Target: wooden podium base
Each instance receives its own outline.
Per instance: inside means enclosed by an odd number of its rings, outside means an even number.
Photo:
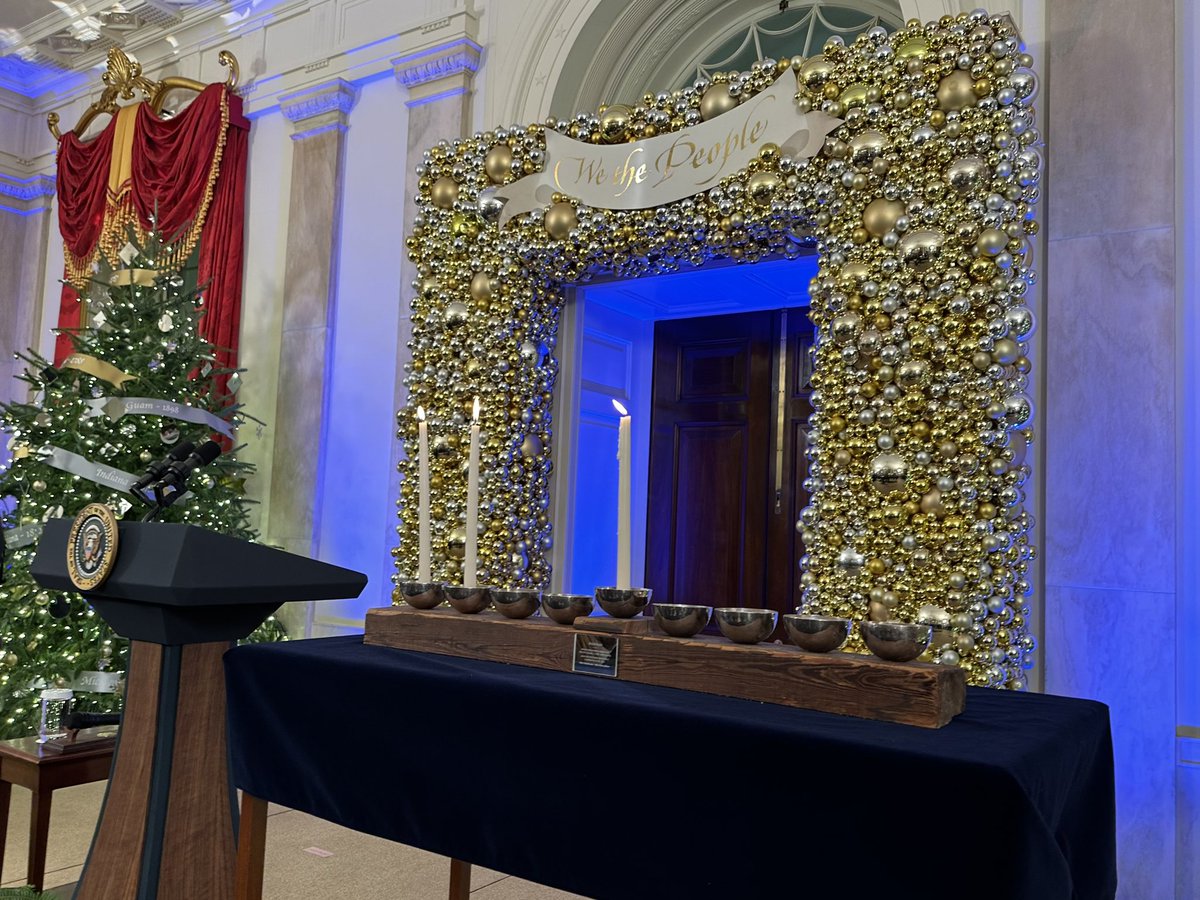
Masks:
[[[231,645],[224,641],[178,646],[133,641],[123,717],[113,768],[99,824],[73,900],[233,900],[237,799],[228,776],[223,655]]]
[[[961,669],[920,663],[894,663],[859,654],[839,653],[815,654],[782,644],[740,645],[715,637],[673,638],[656,631],[607,633],[604,618],[577,619],[572,629],[542,617],[514,621],[492,612],[464,616],[450,609],[418,610],[406,606],[368,610],[364,638],[368,644],[572,672],[578,637],[598,639],[599,634],[618,645],[613,678],[930,728],[942,727],[965,708],[965,675]]]

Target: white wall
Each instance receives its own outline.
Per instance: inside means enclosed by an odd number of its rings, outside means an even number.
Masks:
[[[407,116],[403,88],[389,75],[361,86],[360,97],[351,115],[347,137],[342,222],[332,372],[324,448],[327,455],[319,529],[320,555],[369,575],[371,580],[363,599],[322,604],[318,610],[324,620],[361,620],[363,609],[390,603],[391,585],[379,576],[394,538],[395,508],[389,494],[390,474],[387,463],[395,430],[394,389],[400,355],[408,351],[395,345],[399,318],[409,299],[401,284],[405,223],[401,214],[403,206]]]

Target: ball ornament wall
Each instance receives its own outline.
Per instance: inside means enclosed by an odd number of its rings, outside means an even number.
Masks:
[[[847,46],[833,40],[816,58],[762,61],[751,69],[565,120],[502,128],[428,150],[419,167],[419,211],[406,243],[419,273],[414,283],[412,360],[405,370],[411,405],[398,413],[399,436],[409,450],[399,508],[398,578],[416,571],[415,485],[416,405],[427,409],[436,447],[432,467],[435,578],[458,580],[465,509],[465,437],[474,396],[483,398],[480,580],[504,586],[545,586],[550,578],[549,480],[552,468],[552,395],[558,370],[556,339],[564,288],[603,272],[624,278],[675,271],[721,257],[745,262],[817,251],[819,267],[809,289],[817,340],[808,449],[810,502],[797,525],[805,540],[801,603],[811,611],[860,619],[927,620],[939,627],[929,659],[965,668],[972,683],[1021,689],[1035,643],[1029,632],[1032,559],[1025,499],[1030,433],[1031,246],[1042,165],[1032,105],[1037,82],[1009,17],[975,12],[924,24],[914,21],[890,35],[877,27]],[[548,176],[547,134],[556,133],[587,145],[622,145],[714,126],[786,77],[795,79],[794,110],[837,119],[817,153],[804,159],[773,143],[761,144],[747,163],[682,200],[636,209],[599,208],[561,191],[538,190],[538,208],[508,217],[514,183]]]

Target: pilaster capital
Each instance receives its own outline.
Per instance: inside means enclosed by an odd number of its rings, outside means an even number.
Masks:
[[[481,63],[483,48],[477,41],[478,21],[470,12],[460,11],[455,14],[426,22],[403,33],[401,38],[406,52],[392,60],[393,71],[398,81],[408,89],[410,106],[442,97],[465,93],[471,88],[474,76]]]
[[[54,177],[46,175],[38,175],[23,178],[0,171],[0,207],[9,212],[28,215],[49,209],[56,190],[56,182]]]
[[[299,141],[332,130],[345,132],[348,126],[348,116],[358,97],[359,92],[356,85],[338,78],[322,84],[280,96],[280,110],[293,126],[292,140]]]

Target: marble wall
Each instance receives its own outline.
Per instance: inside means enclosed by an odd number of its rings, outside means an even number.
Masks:
[[[37,334],[40,324],[40,310],[34,299],[41,294],[41,279],[46,249],[46,237],[50,222],[46,198],[38,198],[37,204],[8,197],[0,197],[0,403],[12,400],[23,394],[23,383],[15,381],[12,376],[24,369],[24,364],[11,358],[14,351],[37,346]]]
[[[1046,4],[1049,57],[1044,66],[1049,150],[1046,320],[1041,334],[1046,346],[1045,473],[1045,685],[1048,692],[1099,699],[1111,707],[1117,780],[1121,898],[1171,898],[1175,893],[1175,756],[1176,467],[1175,244],[1173,3],[1118,0],[1059,0]],[[1134,75],[1120,60],[1142,60]]]

